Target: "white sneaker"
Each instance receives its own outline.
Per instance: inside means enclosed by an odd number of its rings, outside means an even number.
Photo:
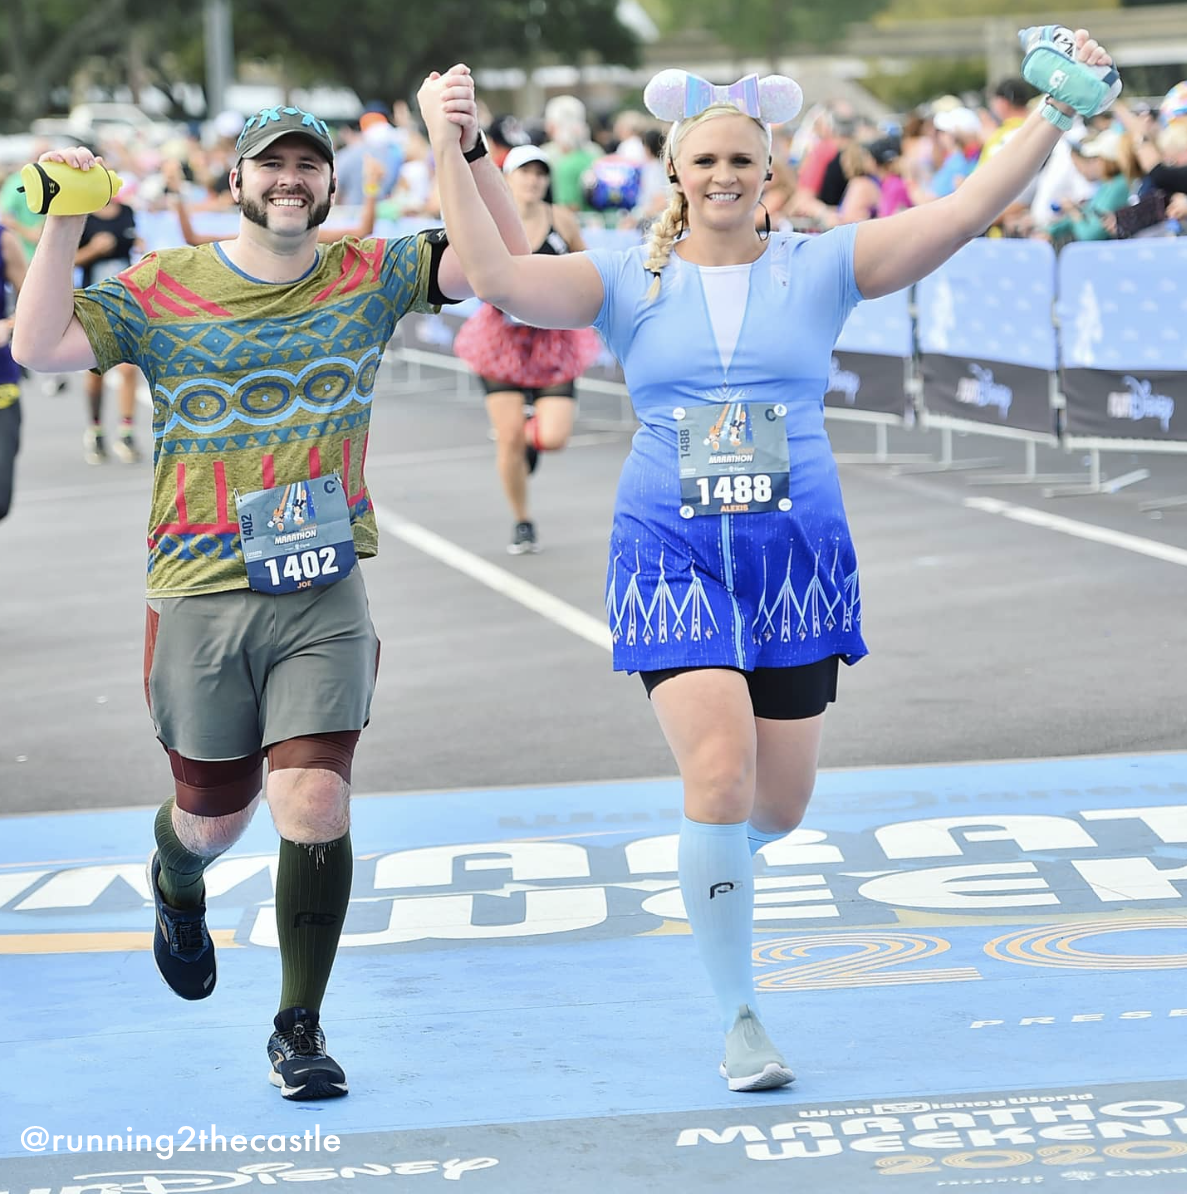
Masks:
[[[721,1076],[726,1077],[730,1091],[745,1092],[778,1088],[794,1081],[794,1075],[779,1051],[770,1040],[757,1017],[748,1005],[741,1005],[734,1025],[726,1036],[725,1057],[719,1068]]]
[[[137,463],[140,459],[140,453],[136,447],[133,435],[130,431],[119,433],[113,442],[112,450],[117,458],[124,463]]]
[[[85,461],[89,464],[96,465],[103,463],[107,460],[105,437],[101,427],[88,427],[84,432],[83,440]]]

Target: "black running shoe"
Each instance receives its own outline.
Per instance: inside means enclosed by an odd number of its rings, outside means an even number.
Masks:
[[[537,541],[533,522],[524,521],[516,524],[513,530],[512,538],[507,547],[508,553],[515,555],[538,552],[540,549]]]
[[[529,475],[534,473],[537,467],[539,456],[539,450],[529,443],[525,445],[525,456],[527,471]]]
[[[343,1096],[349,1091],[342,1068],[326,1054],[324,1034],[320,1028],[318,1014],[299,1007],[284,1009],[274,1018],[275,1030],[267,1044],[271,1066],[269,1081],[280,1089],[283,1097],[290,1100],[320,1100]]]
[[[155,906],[153,949],[155,963],[164,982],[179,996],[190,1001],[207,998],[214,990],[217,976],[214,948],[205,923],[205,902],[196,910],[175,909],[166,903],[158,884],[161,863],[155,849],[148,861],[148,879]]]

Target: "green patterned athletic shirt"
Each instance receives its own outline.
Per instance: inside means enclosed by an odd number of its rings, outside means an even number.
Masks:
[[[75,292],[74,309],[91,343],[101,372],[128,361],[143,370],[153,394],[154,478],[148,537],[148,596],[165,597],[248,588],[233,495],[337,472],[344,478],[358,556],[377,553],[377,527],[364,477],[372,394],[384,349],[399,318],[409,311],[437,311],[433,245],[441,234],[430,232],[393,240],[348,238],[319,248],[318,262],[298,281],[276,284],[252,279],[233,266],[217,244],[155,252],[113,278]]]

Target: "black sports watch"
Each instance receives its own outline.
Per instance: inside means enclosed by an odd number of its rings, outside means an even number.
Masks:
[[[483,132],[480,130],[474,147],[470,150],[463,153],[463,157],[467,163],[473,163],[488,154],[488,146]]]

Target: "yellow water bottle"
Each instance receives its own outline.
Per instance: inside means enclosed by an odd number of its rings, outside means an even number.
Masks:
[[[56,160],[27,164],[20,172],[23,186],[18,189],[24,192],[27,205],[33,214],[63,216],[89,214],[106,206],[123,185],[123,180],[113,171],[97,164],[88,170],[81,170]]]

